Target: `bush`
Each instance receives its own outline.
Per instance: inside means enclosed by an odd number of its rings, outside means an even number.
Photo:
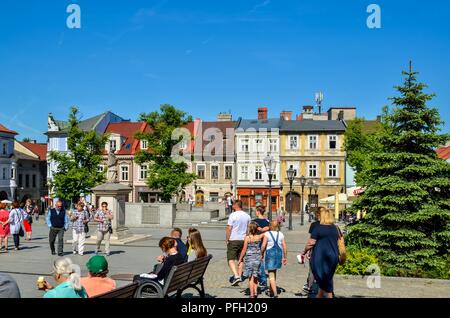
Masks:
[[[374,264],[379,266],[378,260],[375,254],[370,249],[364,248],[360,249],[353,247],[347,247],[347,257],[346,261],[344,265],[338,265],[336,273],[346,275],[364,275],[368,274],[369,266]]]

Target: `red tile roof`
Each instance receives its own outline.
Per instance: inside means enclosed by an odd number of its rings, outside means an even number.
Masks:
[[[437,152],[439,158],[446,160],[448,160],[450,157],[450,146],[446,147],[439,148],[436,150],[436,154]]]
[[[146,132],[150,133],[151,131],[147,123],[143,122],[121,122],[119,123],[110,123],[106,129],[106,133],[114,133],[126,138],[125,142],[122,144],[120,149],[117,155],[134,155],[140,148],[140,141],[133,136],[138,132]]]
[[[40,161],[46,161],[47,159],[47,144],[34,143],[26,142],[20,142],[20,144],[38,156]]]
[[[11,134],[18,135],[18,133],[14,131],[7,128],[1,124],[0,125],[0,133],[6,133]]]

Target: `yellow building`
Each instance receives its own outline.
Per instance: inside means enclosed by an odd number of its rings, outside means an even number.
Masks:
[[[345,191],[345,158],[344,141],[345,125],[343,121],[339,120],[316,120],[310,119],[290,120],[290,115],[282,119],[280,126],[280,154],[281,176],[283,187],[282,197],[284,210],[290,211],[290,206],[289,202],[292,202],[292,209],[295,214],[301,211],[301,200],[302,188],[300,182],[300,177],[305,176],[307,184],[304,188],[304,206],[309,203],[317,204],[320,199]],[[289,196],[290,188],[286,172],[289,168],[293,168],[296,172],[296,176],[293,183],[292,196]],[[314,187],[309,188],[308,183],[317,185],[317,195]]]

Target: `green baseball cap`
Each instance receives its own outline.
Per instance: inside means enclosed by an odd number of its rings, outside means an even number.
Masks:
[[[86,264],[87,267],[90,272],[96,274],[101,273],[107,270],[108,270],[108,263],[105,257],[103,256],[96,255],[91,258],[90,259]]]

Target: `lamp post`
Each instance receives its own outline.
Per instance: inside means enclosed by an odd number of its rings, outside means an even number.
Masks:
[[[312,189],[314,184],[312,179],[309,179],[307,183],[309,189],[308,204],[308,221],[311,222],[311,201]]]
[[[300,177],[300,182],[302,190],[301,208],[301,224],[303,227],[304,223],[304,188],[306,184],[306,178],[303,176]]]
[[[293,168],[289,168],[287,171],[287,178],[289,182],[290,187],[289,198],[289,228],[287,229],[291,230],[293,229],[292,226],[292,195],[293,181],[295,176],[295,172],[296,172]]]
[[[318,192],[319,184],[316,182],[314,182],[313,189],[314,187],[315,197],[317,200],[317,202],[315,204],[315,210],[313,211],[317,212],[318,210],[318,201],[319,203],[317,193]]]
[[[271,222],[272,220],[272,179],[275,172],[277,162],[275,161],[273,157],[268,154],[264,159],[264,163],[266,171],[268,175],[269,181],[269,210],[268,217]]]

